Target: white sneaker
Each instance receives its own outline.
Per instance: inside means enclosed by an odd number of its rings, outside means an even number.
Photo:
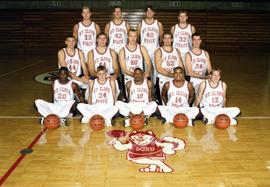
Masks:
[[[130,118],[129,118],[125,119],[124,123],[125,122],[124,126],[127,127],[131,126],[130,125]]]
[[[232,118],[231,119],[231,124],[229,125],[233,125],[231,126],[236,125],[237,125],[237,120]]]

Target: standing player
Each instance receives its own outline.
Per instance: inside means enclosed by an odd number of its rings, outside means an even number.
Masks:
[[[237,122],[234,118],[240,113],[240,109],[237,107],[226,107],[226,90],[227,86],[225,82],[220,81],[221,75],[221,70],[219,69],[213,69],[210,79],[202,82],[199,87],[199,92],[195,102],[195,106],[199,107],[200,105],[201,111],[207,121],[207,124],[213,124],[216,116],[220,114],[225,114],[229,116],[231,120],[231,125],[235,125],[238,123]]]
[[[78,104],[77,108],[81,113],[83,116],[81,122],[84,123],[88,123],[90,119],[92,116],[97,114],[102,115],[105,119],[105,125],[107,126],[111,126],[111,120],[113,116],[117,113],[118,109],[114,105],[116,99],[115,90],[115,81],[112,79],[106,78],[107,74],[107,69],[103,66],[99,66],[97,69],[97,78],[89,81],[89,88],[90,92],[89,93],[88,104],[86,104],[82,103]]]
[[[78,41],[77,46],[83,53],[85,58],[85,62],[87,62],[87,56],[88,52],[94,48],[95,48],[96,44],[96,35],[100,32],[100,28],[99,25],[98,25],[90,19],[90,18],[92,14],[89,7],[87,6],[83,6],[81,16],[82,14],[83,19],[82,22],[80,22],[74,26],[73,30],[73,34],[77,40]]]
[[[159,81],[159,85],[160,91],[161,93],[164,84],[169,81],[173,79],[174,75],[173,72],[174,68],[179,67],[185,68],[183,66],[183,64],[181,59],[181,55],[179,50],[171,46],[172,40],[172,35],[169,33],[165,33],[163,37],[163,43],[164,45],[155,51],[155,65],[158,73]]]
[[[156,78],[157,74],[154,61],[154,53],[157,48],[159,48],[159,44],[162,40],[163,32],[163,26],[158,20],[154,19],[155,12],[152,6],[148,5],[145,10],[146,17],[142,22],[138,24],[137,28],[138,36],[140,37],[140,41],[141,45],[145,47],[147,50],[151,60],[153,67],[153,72],[152,79],[155,85],[156,83]]]
[[[116,80],[119,73],[119,68],[117,62],[117,55],[115,51],[106,46],[107,42],[107,37],[105,33],[99,33],[97,36],[97,47],[88,53],[88,67],[91,75],[95,77],[97,77],[97,67],[102,65],[103,66],[107,69],[107,77],[110,77]]]
[[[125,103],[121,101],[117,101],[115,105],[119,108],[119,113],[126,117],[128,117],[125,121],[125,125],[126,127],[130,125],[129,122],[129,118],[136,114],[139,114],[146,117],[147,120],[150,116],[152,114],[156,111],[157,105],[153,100],[152,102],[152,82],[149,80],[145,78],[143,70],[139,68],[136,68],[133,73],[134,79],[127,82],[126,85],[128,96],[128,103]]]
[[[130,28],[130,26],[126,20],[125,22],[122,18],[122,8],[119,6],[115,6],[114,9],[113,16],[113,20],[106,24],[105,29],[105,33],[109,38],[109,48],[113,49],[114,50],[118,53],[119,53],[120,49],[124,47],[127,43],[127,34]]]
[[[89,78],[88,73],[88,71],[86,65],[84,61],[83,53],[75,47],[76,40],[73,35],[68,35],[65,40],[66,48],[64,48],[58,51],[58,64],[59,68],[62,67],[67,67],[69,71],[69,75],[75,83],[77,83],[80,87],[85,88],[87,87]]]
[[[208,52],[204,50],[203,51],[200,47],[202,41],[199,33],[194,33],[192,36],[192,50],[187,53],[186,58],[186,64],[187,74],[191,77],[190,80],[195,90],[196,95],[197,95],[199,86],[201,82],[210,77],[210,76],[206,74],[210,74],[212,70],[211,64]]]
[[[50,103],[40,99],[35,100],[35,104],[37,108],[39,113],[43,116],[41,119],[41,124],[43,124],[44,118],[45,117],[50,114],[55,114],[61,118],[61,124],[64,125],[66,119],[63,118],[72,117],[71,109],[75,102],[74,98],[75,94],[76,94],[80,101],[80,102],[84,102],[84,100],[79,91],[78,86],[77,84],[72,81],[68,79],[69,72],[67,68],[62,66],[59,70],[59,78],[52,83],[53,93],[53,103]]]
[[[185,10],[181,10],[179,11],[179,15],[178,17],[179,23],[174,26],[172,26],[171,31],[171,32],[173,36],[173,47],[177,48],[180,50],[182,59],[184,66],[186,65],[185,58],[186,54],[191,48],[191,37],[194,32],[195,34],[195,27],[190,24],[187,23],[188,18],[187,11]]]
[[[144,69],[144,61],[146,65],[146,69],[145,78],[149,77],[151,72],[151,64],[149,56],[145,47],[138,44],[137,41],[137,34],[136,30],[132,29],[130,29],[128,33],[128,44],[120,50],[119,55],[120,65],[125,77],[125,83],[133,79],[134,74],[133,74],[135,69],[137,68]]]
[[[180,67],[175,67],[174,70],[173,74],[174,76],[174,80],[170,80],[169,82],[166,82],[162,90],[162,98],[164,103],[166,103],[166,106],[159,105],[158,108],[162,116],[162,117],[166,119],[166,122],[173,123],[173,119],[176,114],[180,113],[184,113],[189,119],[188,126],[192,126],[192,119],[196,119],[195,118],[199,112],[199,109],[196,107],[190,107],[191,104],[195,97],[194,90],[193,86],[189,82],[185,81],[184,74],[184,69]]]

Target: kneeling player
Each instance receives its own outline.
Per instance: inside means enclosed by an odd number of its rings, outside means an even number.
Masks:
[[[195,102],[195,106],[200,106],[202,114],[203,114],[205,119],[207,120],[206,124],[213,124],[216,116],[220,114],[225,114],[229,116],[231,120],[231,125],[235,125],[238,123],[237,122],[234,118],[240,113],[240,109],[237,107],[225,107],[226,105],[226,87],[227,89],[226,83],[220,80],[221,76],[221,70],[219,69],[213,69],[212,74],[210,78],[210,80],[207,80],[201,83],[199,87],[199,92]]]
[[[107,74],[107,69],[103,66],[98,66],[97,69],[97,78],[89,81],[89,88],[90,92],[89,93],[88,104],[86,104],[82,103],[78,104],[77,109],[82,113],[83,117],[81,121],[83,123],[88,123],[90,119],[93,115],[99,114],[105,118],[105,125],[107,126],[111,126],[111,120],[114,115],[118,112],[118,108],[114,105],[116,96],[115,94],[115,90],[116,84],[114,80],[109,78],[106,78]]]
[[[196,107],[190,107],[191,104],[195,96],[193,87],[190,82],[185,81],[184,72],[183,68],[179,67],[175,67],[173,71],[174,80],[170,80],[170,81],[165,83],[162,90],[162,98],[164,103],[166,103],[166,106],[161,106],[163,105],[158,106],[158,108],[162,116],[162,117],[166,119],[166,122],[173,123],[173,119],[176,114],[180,113],[184,113],[189,119],[188,126],[192,126],[192,119],[194,119],[197,115],[199,113],[199,109]]]
[[[72,113],[70,113],[70,111],[75,102],[74,97],[75,93],[80,100],[80,102],[84,102],[84,100],[80,93],[79,89],[77,84],[72,81],[68,79],[69,73],[68,69],[65,67],[61,67],[59,70],[59,78],[52,83],[53,91],[53,96],[54,102],[50,103],[40,99],[37,99],[35,102],[36,108],[37,106],[38,111],[43,117],[41,120],[41,124],[43,124],[44,117],[45,117],[50,114],[55,114],[61,118],[62,118],[61,122],[63,126],[66,119],[63,118],[72,117]]]
[[[151,92],[152,94],[152,83],[151,81],[146,79],[144,73],[141,68],[136,68],[133,73],[134,79],[127,82],[126,85],[129,103],[125,103],[121,101],[117,101],[115,105],[119,108],[119,113],[126,117],[127,117],[131,117],[136,114],[139,114],[146,117],[147,118],[156,111],[157,105],[152,99]],[[125,125],[126,127],[130,125],[129,122],[129,118],[125,119]]]

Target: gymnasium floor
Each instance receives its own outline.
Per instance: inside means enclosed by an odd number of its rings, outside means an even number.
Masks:
[[[227,98],[229,106],[238,106],[241,110],[241,115],[238,119],[238,125],[225,130],[220,130],[210,126],[206,127],[201,121],[196,121],[194,128],[177,129],[168,125],[161,125],[159,121],[152,119],[150,125],[146,126],[143,130],[152,130],[158,137],[171,136],[186,140],[186,148],[178,151],[173,155],[167,155],[165,163],[175,170],[171,173],[150,173],[138,172],[139,168],[147,166],[133,163],[125,159],[127,151],[118,151],[106,142],[112,139],[105,132],[118,129],[130,132],[130,128],[123,128],[119,122],[114,128],[107,128],[102,131],[94,132],[85,125],[81,125],[78,118],[72,119],[69,127],[50,130],[43,132],[38,122],[38,114],[33,107],[34,100],[39,98],[51,101],[51,90],[49,85],[42,84],[35,82],[33,78],[39,74],[56,70],[56,55],[39,55],[35,56],[23,55],[3,56],[0,62],[1,95],[0,100],[0,170],[1,182],[5,181],[3,186],[18,187],[53,187],[110,186],[186,186],[251,187],[265,187],[270,186],[270,104],[269,100],[270,86],[270,54],[228,52],[224,53],[215,53],[210,51],[210,56],[214,67],[219,67],[223,70],[222,77],[228,86]],[[30,146],[34,149],[32,153],[24,156],[19,151]],[[123,142],[125,137],[121,137]]]

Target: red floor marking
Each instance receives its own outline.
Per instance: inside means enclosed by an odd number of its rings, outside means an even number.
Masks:
[[[1,178],[0,181],[0,186],[4,183],[9,176],[16,168],[26,155],[22,154],[21,154],[14,163],[6,172]],[[28,147],[30,150],[33,147],[42,135],[47,130],[46,126],[35,138]]]

